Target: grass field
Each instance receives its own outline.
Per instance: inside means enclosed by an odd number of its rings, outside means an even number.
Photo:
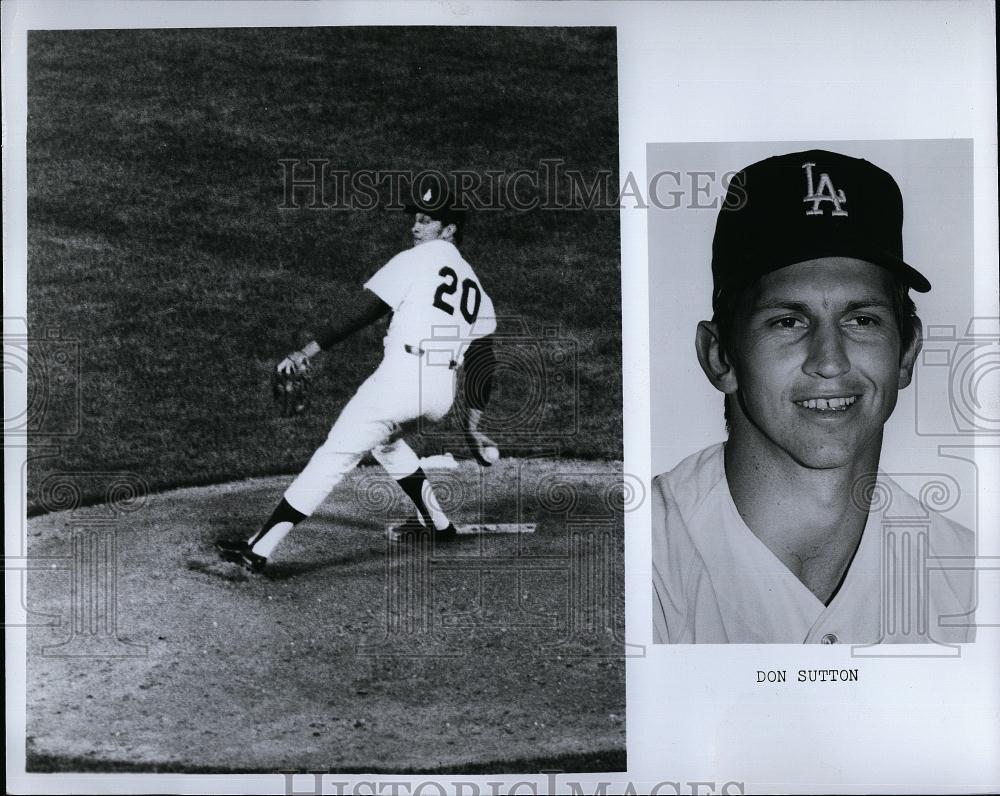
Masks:
[[[403,214],[379,210],[282,210],[282,159],[326,158],[338,169],[536,170],[542,158],[556,158],[590,178],[609,169],[617,186],[617,101],[615,33],[607,29],[320,28],[140,31],[34,31],[29,34],[28,237],[29,330],[37,340],[56,332],[70,348],[72,378],[55,383],[51,341],[31,346],[34,397],[45,397],[44,416],[35,417],[34,448],[58,440],[59,455],[34,460],[29,473],[29,510],[44,511],[37,498],[39,482],[55,472],[135,472],[154,490],[294,470],[304,463],[341,407],[380,358],[383,326],[371,327],[323,357],[312,412],[297,422],[278,418],[267,394],[269,368],[292,346],[349,305],[364,279],[405,244],[409,222]],[[545,393],[545,419],[530,436],[493,429],[500,443],[587,459],[622,458],[619,230],[617,211],[578,208],[568,211],[484,211],[474,216],[463,251],[492,295],[505,329],[521,328],[538,339],[553,326],[576,350],[573,389]],[[492,414],[511,418],[528,389],[523,373],[501,373]],[[431,453],[441,442],[427,438],[416,446]],[[552,422],[576,421],[554,437]]]

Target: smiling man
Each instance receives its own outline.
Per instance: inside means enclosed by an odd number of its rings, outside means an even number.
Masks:
[[[718,219],[713,247],[713,320],[698,324],[695,347],[704,374],[724,396],[729,440],[692,455],[653,482],[654,640],[660,643],[808,643],[949,642],[973,640],[971,572],[928,572],[926,558],[973,555],[973,533],[921,505],[878,469],[885,424],[896,405],[898,391],[908,386],[921,344],[921,325],[908,291],[929,292],[929,281],[902,259],[902,196],[892,176],[869,162],[821,150],[777,156],[748,167],[734,177]],[[893,516],[922,520],[907,544],[895,544],[886,512],[891,504]]]

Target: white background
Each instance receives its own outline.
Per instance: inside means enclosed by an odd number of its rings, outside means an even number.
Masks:
[[[603,3],[473,3],[456,1],[428,3],[4,3],[4,316],[24,316],[24,142],[25,28],[301,25],[326,24],[618,25],[621,176],[646,174],[646,145],[651,142],[872,141],[906,139],[972,139],[975,153],[975,314],[997,316],[996,135],[994,10],[992,3]],[[713,781],[715,793],[728,781],[744,782],[746,791],[994,790],[1000,786],[999,628],[980,628],[979,641],[956,660],[851,660],[848,648],[750,647],[649,647],[627,667],[629,773],[603,777],[640,792],[660,782]],[[651,471],[646,213],[628,208],[622,214],[626,471],[648,482]],[[24,749],[23,636],[8,632],[8,788],[13,792],[106,791],[110,788],[163,792],[282,792],[281,777],[22,777]],[[627,635],[634,645],[650,641],[649,512],[644,504],[627,516]],[[861,668],[861,682],[850,686],[757,686],[756,669]],[[996,459],[982,458],[978,524],[981,539],[998,525]],[[8,490],[7,549],[18,545],[20,501]],[[23,452],[6,450],[5,486],[18,489]],[[7,601],[18,601],[17,578],[7,578]],[[4,395],[16,412],[23,388]],[[677,344],[690,350],[690,333]],[[994,580],[990,599],[999,604]],[[497,776],[467,780],[499,782]]]

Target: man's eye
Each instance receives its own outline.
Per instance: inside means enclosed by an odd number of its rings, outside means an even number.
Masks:
[[[794,317],[785,317],[774,320],[774,325],[783,329],[805,328],[805,324],[801,319]]]
[[[876,317],[860,315],[862,316],[855,316],[847,320],[848,325],[865,328],[874,327],[879,325],[879,321]]]

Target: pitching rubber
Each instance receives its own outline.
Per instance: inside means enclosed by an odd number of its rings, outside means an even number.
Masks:
[[[536,529],[536,524],[522,523],[487,523],[483,524],[469,524],[456,526],[456,530],[459,535],[504,534],[534,533]]]

